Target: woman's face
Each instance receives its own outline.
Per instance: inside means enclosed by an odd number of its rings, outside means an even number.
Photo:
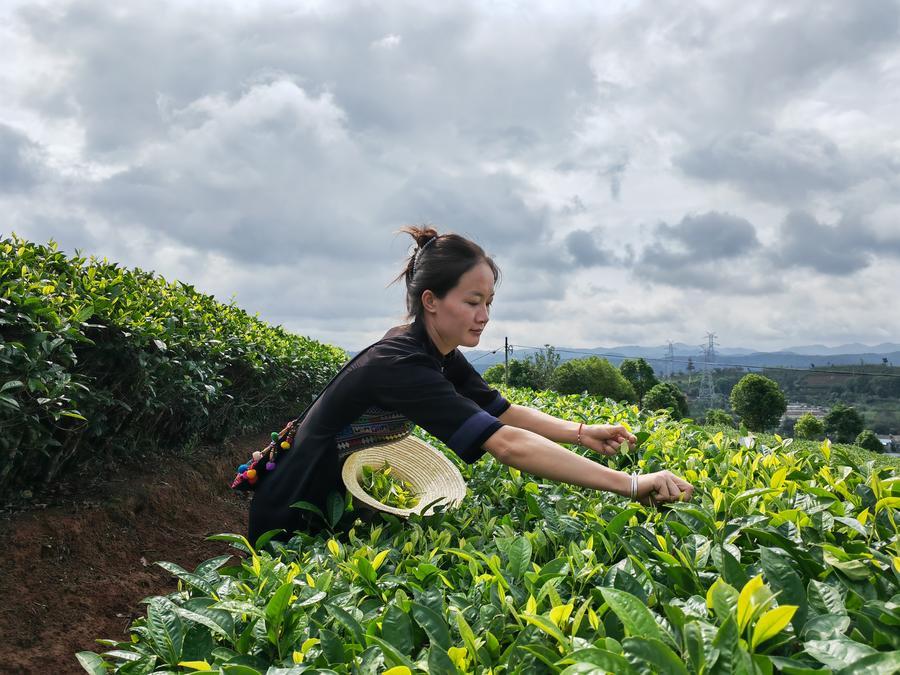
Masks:
[[[431,317],[431,324],[437,336],[431,336],[437,347],[444,353],[448,353],[458,346],[476,347],[479,343],[481,334],[489,320],[489,312],[494,294],[494,277],[490,266],[486,262],[481,262],[461,276],[457,285],[447,293],[443,299],[436,298],[430,291],[423,292],[423,303],[426,315]]]

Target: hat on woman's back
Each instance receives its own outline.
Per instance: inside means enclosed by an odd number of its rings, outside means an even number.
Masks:
[[[414,436],[410,435],[400,440],[374,446],[354,452],[346,459],[342,471],[342,479],[348,490],[357,501],[371,508],[406,518],[413,513],[432,514],[434,502],[451,507],[460,504],[466,493],[466,484],[458,468],[438,450]],[[362,487],[363,467],[381,468],[386,461],[399,478],[411,484],[418,499],[416,506],[409,509],[402,509],[383,504],[367,493]]]

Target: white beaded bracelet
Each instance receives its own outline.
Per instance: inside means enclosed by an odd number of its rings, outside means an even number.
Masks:
[[[634,471],[631,475],[631,495],[630,497],[633,502],[637,496],[638,486],[638,473]]]

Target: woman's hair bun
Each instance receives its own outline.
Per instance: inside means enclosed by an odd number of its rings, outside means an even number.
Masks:
[[[439,234],[435,228],[431,226],[409,226],[401,229],[402,232],[407,232],[414,238],[417,248],[423,248],[432,238],[439,236]]]

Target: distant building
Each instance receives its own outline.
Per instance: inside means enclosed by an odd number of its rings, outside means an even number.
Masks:
[[[900,449],[900,435],[877,435],[878,439],[884,447],[884,452],[895,452]]]
[[[818,419],[823,420],[829,411],[827,408],[800,403],[788,403],[786,411],[781,419],[782,426],[786,419],[798,419],[803,415],[809,413]]]

